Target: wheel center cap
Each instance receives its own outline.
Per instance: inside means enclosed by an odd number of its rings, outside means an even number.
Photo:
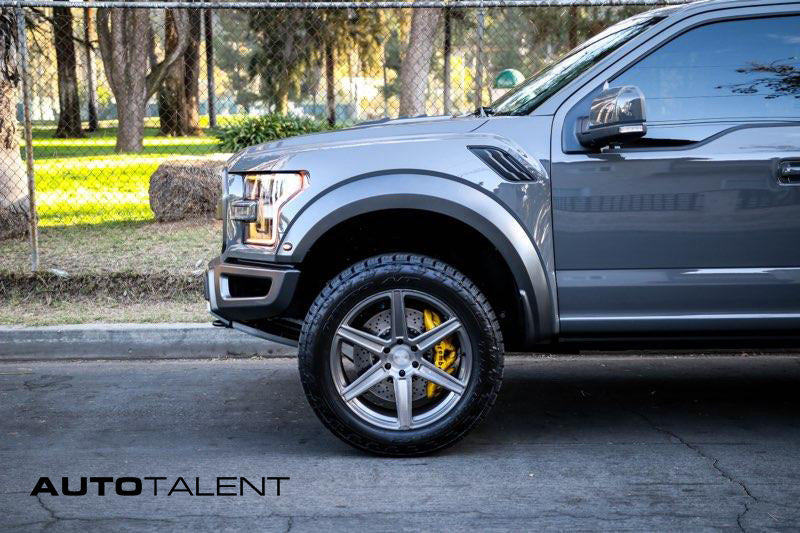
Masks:
[[[390,353],[390,358],[391,362],[394,366],[403,367],[409,366],[410,362],[411,364],[412,355],[410,351],[407,347],[403,346],[396,346]]]

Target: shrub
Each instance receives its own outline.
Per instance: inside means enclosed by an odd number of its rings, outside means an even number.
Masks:
[[[215,132],[215,136],[219,139],[221,149],[228,151],[236,151],[254,145],[275,140],[298,135],[326,131],[331,129],[326,122],[288,115],[269,114],[260,116],[250,116],[235,120]]]

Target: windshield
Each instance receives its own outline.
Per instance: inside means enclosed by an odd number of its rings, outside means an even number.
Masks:
[[[663,11],[658,14],[649,13],[629,18],[607,29],[568,53],[564,58],[543,69],[517,89],[506,94],[491,106],[492,113],[496,115],[523,115],[531,112],[553,94],[603,58],[629,40],[664,18]]]

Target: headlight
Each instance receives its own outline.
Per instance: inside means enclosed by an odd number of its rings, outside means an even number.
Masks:
[[[247,222],[244,238],[246,243],[273,246],[279,241],[280,217],[281,208],[290,200],[307,187],[308,177],[304,171],[295,173],[251,174],[245,175],[244,203],[248,203],[251,207],[247,216],[236,217]],[[249,209],[243,208],[242,215]]]

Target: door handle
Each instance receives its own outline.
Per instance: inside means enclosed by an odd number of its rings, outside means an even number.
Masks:
[[[783,161],[779,163],[778,170],[778,182],[783,185],[800,185],[800,160],[793,160],[789,161]]]

